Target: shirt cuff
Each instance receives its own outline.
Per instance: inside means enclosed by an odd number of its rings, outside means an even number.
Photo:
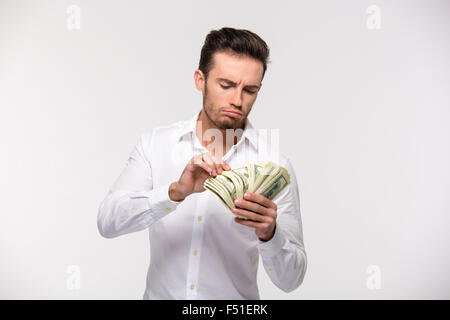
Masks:
[[[263,259],[266,258],[270,258],[275,256],[280,253],[281,250],[287,240],[282,232],[282,231],[278,225],[276,225],[275,230],[274,236],[271,239],[267,241],[262,241],[258,239],[258,242],[257,247]]]
[[[171,183],[166,184],[161,186],[154,189],[150,192],[149,199],[149,203],[152,210],[157,216],[159,218],[171,212],[176,210],[177,207],[182,201],[177,202],[170,199],[168,191]]]

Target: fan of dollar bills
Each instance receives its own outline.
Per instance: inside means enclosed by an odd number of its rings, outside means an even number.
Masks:
[[[228,171],[224,171],[214,177],[208,177],[204,183],[204,188],[209,190],[216,194],[225,206],[231,210],[233,209],[235,199],[242,199],[245,192],[248,191],[256,194],[260,194],[271,200],[290,183],[290,177],[288,171],[283,167],[269,161],[264,164],[249,162],[244,166],[234,168]],[[242,216],[237,215],[237,217],[247,220],[247,218]]]

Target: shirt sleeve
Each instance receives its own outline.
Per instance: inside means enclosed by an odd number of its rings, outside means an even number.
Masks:
[[[101,235],[107,238],[113,238],[121,235],[146,229],[156,221],[175,210],[180,202],[172,201],[169,197],[168,191],[170,183],[154,188],[153,187],[152,171],[151,164],[145,154],[145,148],[151,143],[152,133],[150,132],[141,135],[137,143],[133,149],[123,170],[109,191],[106,197],[101,203],[98,210],[97,223],[98,228]]]
[[[274,236],[268,241],[262,241],[258,239],[258,247],[264,268],[267,274],[275,285],[285,292],[291,292],[300,286],[303,281],[306,272],[307,264],[307,257],[303,241],[302,224],[301,219],[299,193],[295,173],[288,159],[286,167],[290,175],[290,184],[276,196],[273,200],[277,206],[277,216]]]

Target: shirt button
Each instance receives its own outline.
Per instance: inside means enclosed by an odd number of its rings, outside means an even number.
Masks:
[[[267,269],[270,271],[272,271],[272,268]]]
[[[197,256],[198,252],[197,250],[194,250],[193,253],[194,256]]]
[[[169,208],[168,206],[166,209],[167,212],[170,212],[171,210],[170,206]]]
[[[264,252],[264,248],[262,248],[261,247],[260,252]]]
[[[202,220],[202,216],[198,216],[198,221],[201,222]]]
[[[195,287],[194,284],[191,284],[190,287],[191,290],[194,290]]]

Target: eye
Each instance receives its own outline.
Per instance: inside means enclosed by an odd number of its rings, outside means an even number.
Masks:
[[[257,91],[254,91],[246,89],[244,91],[248,93],[249,94],[253,95],[256,94]],[[232,86],[225,86],[221,84],[220,85],[223,89],[227,89],[231,87]]]

